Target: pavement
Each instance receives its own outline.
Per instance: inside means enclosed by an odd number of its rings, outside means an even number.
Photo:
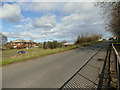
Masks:
[[[97,87],[99,74],[101,68],[104,60],[101,60],[105,58],[107,46],[108,46],[108,42],[102,42],[100,43],[95,44],[88,46],[87,46],[80,48],[63,52],[51,55],[46,56],[44,57],[36,58],[32,60],[28,60],[24,62],[21,62],[5,66],[3,66],[2,71],[2,87],[5,88],[61,88],[59,87],[67,88],[65,87],[78,88]],[[101,61],[97,60],[100,59]]]

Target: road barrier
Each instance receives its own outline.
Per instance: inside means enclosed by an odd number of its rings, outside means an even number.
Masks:
[[[112,52],[112,56],[113,56],[112,60],[114,61],[114,65],[115,69],[114,68],[117,80],[116,83],[117,81],[117,87],[113,87],[115,88],[119,90],[120,90],[120,58],[118,52],[116,48],[116,45],[113,43],[111,44],[110,45],[108,48],[104,63],[101,74],[100,74],[99,78],[100,78],[98,86],[98,89],[96,90],[100,90],[104,89],[109,90],[110,87],[111,89],[111,80],[112,82],[111,78],[112,80],[111,73],[110,69],[111,71],[111,50]]]
[[[118,53],[113,43],[112,42],[112,47],[114,56],[115,68],[117,74],[118,84],[118,89],[120,89],[120,58]]]

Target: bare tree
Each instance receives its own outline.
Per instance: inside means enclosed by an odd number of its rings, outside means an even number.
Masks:
[[[115,35],[119,37],[120,39],[120,1],[119,0],[116,2],[101,2],[96,4],[96,5],[101,7],[103,10],[103,14],[101,14],[105,17],[103,18],[107,18],[105,20],[106,24],[107,25],[105,25],[107,30],[111,32]]]
[[[6,36],[1,33],[0,34],[0,45],[5,45],[7,42],[8,41],[7,36]]]

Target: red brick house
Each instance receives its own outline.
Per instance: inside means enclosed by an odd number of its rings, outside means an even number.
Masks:
[[[21,39],[16,39],[18,40],[14,40],[10,42],[10,46],[14,48],[25,48],[26,46],[26,41]]]
[[[31,40],[27,40],[26,43],[27,48],[28,47],[32,47],[36,46],[36,42],[35,42]]]
[[[20,49],[28,47],[32,47],[36,46],[36,43],[34,41],[30,40],[26,41],[21,39],[16,39],[18,40],[9,41],[11,42],[7,43],[7,46],[14,48],[16,48]]]

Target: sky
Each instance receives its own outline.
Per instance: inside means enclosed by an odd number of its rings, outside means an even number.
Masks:
[[[50,41],[55,40],[60,41],[58,42],[65,40],[68,42],[75,42],[76,38],[77,40],[78,35],[81,35],[87,33],[90,35],[94,33],[98,34],[102,33],[104,38],[109,39],[107,38],[111,37],[111,34],[105,30],[105,21],[102,15],[99,14],[102,13],[101,8],[99,7],[94,6],[95,3],[91,2],[2,2],[0,5],[0,15],[0,29],[2,29],[1,33],[2,33],[8,37],[8,41],[14,40],[18,39],[31,40],[38,42]]]

